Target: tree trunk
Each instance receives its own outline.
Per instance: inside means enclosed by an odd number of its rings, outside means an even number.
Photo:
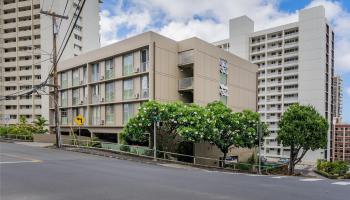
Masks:
[[[222,161],[222,167],[225,168],[225,162],[227,154],[227,152],[224,152],[223,158]]]
[[[289,175],[293,175],[294,173],[294,145],[291,145],[290,152],[289,168]]]

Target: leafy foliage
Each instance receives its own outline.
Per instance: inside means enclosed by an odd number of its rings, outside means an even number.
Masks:
[[[303,106],[298,104],[294,104],[289,107],[287,111],[283,114],[282,118],[279,124],[279,128],[277,140],[285,146],[291,147],[289,169],[290,167],[290,174],[294,174],[294,166],[302,160],[307,151],[312,150],[316,150],[321,148],[325,148],[327,143],[327,138],[328,124],[325,118],[320,115],[312,106]],[[300,150],[302,152],[299,154]]]
[[[35,133],[40,134],[44,134],[48,132],[48,129],[45,128],[47,121],[44,117],[39,117],[33,122],[34,124]]]
[[[33,134],[42,134],[47,133],[48,130],[45,127],[47,121],[45,118],[41,117],[36,119],[33,123],[34,124],[28,124],[27,120],[25,116],[20,116],[18,124],[6,126],[1,126],[0,129],[0,136],[17,136],[17,138],[21,138],[21,136],[26,139],[32,139]]]
[[[213,102],[204,107],[199,106],[195,104],[185,104],[181,102],[161,104],[154,101],[144,103],[140,108],[139,112],[135,117],[131,118],[123,130],[122,137],[130,144],[137,144],[146,143],[149,139],[149,137],[153,138],[153,123],[156,117],[162,122],[162,126],[158,128],[157,138],[162,139],[157,142],[161,149],[168,145],[174,145],[175,137],[180,137],[182,141],[193,143],[203,141],[207,141],[215,145],[226,155],[229,148],[233,145],[236,147],[245,147],[252,148],[258,144],[258,134],[256,130],[257,125],[260,124],[263,128],[263,134],[265,137],[268,133],[266,125],[261,122],[259,114],[251,111],[234,112],[220,101]]]
[[[345,175],[348,170],[349,172],[349,165],[347,162],[343,161],[337,161],[331,162],[324,160],[318,160],[317,163],[317,170],[325,172],[332,175],[341,176]]]

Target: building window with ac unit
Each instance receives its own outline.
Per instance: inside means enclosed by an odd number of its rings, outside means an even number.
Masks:
[[[86,79],[87,73],[87,68],[85,65],[83,68],[83,78],[82,76],[83,80],[83,84],[86,84],[87,82],[87,77]]]
[[[134,112],[134,105],[130,103],[128,104],[124,104],[123,107],[123,122],[125,125],[132,116],[133,118]]]
[[[92,110],[92,116],[91,114],[92,120],[91,119],[92,125],[100,125],[100,107],[98,106],[93,106],[91,112]]]
[[[61,94],[61,106],[63,107],[67,107],[68,98],[67,97],[67,91],[62,91]]]
[[[63,125],[67,125],[68,124],[68,120],[67,109],[62,109],[61,112],[61,124]]]
[[[149,56],[148,49],[145,49],[141,50],[141,72],[146,72],[148,70],[149,64]]]
[[[105,78],[108,79],[114,78],[115,72],[114,70],[113,59],[109,59],[111,60],[106,60],[105,63]]]
[[[100,72],[99,65],[98,63],[94,63],[92,66],[92,70],[91,77],[92,81],[91,79],[92,82],[97,82],[99,79]]]
[[[106,105],[106,125],[115,125],[115,109],[114,105]]]
[[[125,100],[132,99],[134,94],[133,79],[127,79],[129,80],[124,80],[123,83],[123,99]]]
[[[61,72],[61,88],[67,88],[68,86],[67,72],[63,72],[62,74]]]
[[[79,84],[79,69],[74,69],[72,72],[72,86],[78,86]]]
[[[123,76],[125,76],[133,74],[133,55],[131,52],[130,54],[124,55],[123,58]]]
[[[100,94],[100,86],[97,84],[96,84],[92,86],[92,103],[97,103],[99,102]]]
[[[108,82],[110,83],[106,83],[105,88],[105,94],[106,102],[109,102],[114,101],[115,94],[114,90],[115,92],[115,82]]]
[[[149,96],[149,84],[148,75],[145,75],[141,77],[141,98],[148,98]]]
[[[79,109],[77,108],[73,108],[72,111],[72,117],[74,118],[79,115]]]
[[[73,89],[72,92],[72,105],[75,106],[79,104],[79,89]]]

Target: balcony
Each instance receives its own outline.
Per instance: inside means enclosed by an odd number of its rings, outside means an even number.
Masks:
[[[193,90],[193,77],[189,77],[181,79],[179,81],[179,89],[180,91],[184,91]]]
[[[178,65],[181,66],[190,64],[194,63],[194,50],[188,50],[190,51],[186,51],[179,53],[178,57],[179,61],[178,59]]]

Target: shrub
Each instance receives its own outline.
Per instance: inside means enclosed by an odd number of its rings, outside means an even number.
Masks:
[[[126,152],[130,152],[130,147],[126,145],[122,145],[120,148],[120,150]]]
[[[343,161],[337,161],[331,162],[323,160],[318,160],[317,163],[317,170],[328,173],[329,174],[338,176],[342,176],[346,174],[349,169],[349,165],[347,162]]]

